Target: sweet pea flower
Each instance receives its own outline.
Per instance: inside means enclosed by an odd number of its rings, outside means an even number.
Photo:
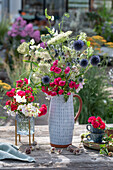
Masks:
[[[68,74],[70,71],[70,67],[66,67],[65,71],[64,69],[65,74]]]
[[[76,84],[75,82],[71,81],[69,84],[70,89],[71,88],[74,88]]]
[[[55,67],[54,72],[58,74],[60,74],[62,70],[60,69],[62,68]]]
[[[64,90],[62,89],[58,91],[58,94],[61,95],[63,94]]]
[[[58,60],[56,60],[53,62],[53,66],[58,66]]]
[[[59,81],[59,86],[64,86],[66,82],[67,81],[61,81],[63,80]]]
[[[28,79],[26,78],[24,78],[25,83],[28,84]]]
[[[68,92],[67,95],[71,95],[71,92]]]

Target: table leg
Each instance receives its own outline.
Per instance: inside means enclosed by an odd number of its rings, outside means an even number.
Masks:
[[[29,145],[31,145],[31,140],[30,127],[30,118],[29,120]]]
[[[19,133],[19,142],[21,142],[21,135]]]
[[[17,145],[17,120],[15,118],[15,145]]]
[[[33,143],[34,141],[34,133],[33,135]]]

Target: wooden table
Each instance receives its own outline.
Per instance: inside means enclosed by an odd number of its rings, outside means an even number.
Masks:
[[[9,170],[16,169],[48,169],[46,170],[53,169],[58,169],[58,170],[62,169],[67,170],[67,169],[84,170],[112,170],[113,168],[113,157],[110,157],[101,155],[100,156],[98,151],[93,150],[85,148],[83,153],[80,155],[74,155],[70,152],[65,149],[64,148],[61,154],[54,153],[50,153],[49,136],[48,128],[47,124],[42,126],[35,126],[35,140],[38,144],[40,148],[39,150],[35,150],[31,152],[30,156],[34,157],[37,161],[34,163],[30,163],[12,160],[8,160],[0,161],[0,170],[3,169],[11,169]],[[14,127],[15,126],[1,126],[0,129],[0,142],[5,142],[13,144],[15,143],[14,134],[15,136]],[[82,133],[86,133],[86,125],[75,125],[74,131],[73,142],[74,147],[79,145],[81,140],[80,135]],[[29,140],[27,136],[22,136],[22,140],[23,144],[18,142],[18,146],[23,145],[21,146],[24,150],[27,147],[26,143]],[[113,125],[107,125],[112,127],[113,127]]]

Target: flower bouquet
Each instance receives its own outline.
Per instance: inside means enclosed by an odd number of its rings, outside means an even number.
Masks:
[[[34,99],[33,93],[33,89],[29,86],[27,77],[23,79],[16,81],[16,88],[12,88],[10,92],[9,90],[6,94],[7,96],[11,98],[11,99],[7,101],[5,106],[4,109],[7,109],[7,113],[12,116],[16,116],[15,131],[16,134],[21,135],[27,135],[34,134],[34,117],[39,117],[46,114],[47,112],[47,107],[44,103],[40,108],[38,103],[33,103]],[[15,144],[17,144],[17,135],[15,136],[16,140]]]
[[[43,44],[39,44],[38,46],[30,42],[21,44],[18,48],[18,52],[24,55],[25,59],[24,61],[31,64],[31,73],[33,76],[30,75],[35,88],[39,89],[47,95],[47,99],[49,97],[51,98],[50,105],[49,114],[49,119],[50,141],[52,146],[61,147],[59,146],[66,147],[72,142],[74,123],[73,96],[78,97],[80,102],[80,107],[78,113],[75,118],[76,121],[79,116],[82,105],[82,101],[79,95],[72,95],[78,93],[81,88],[83,88],[84,82],[85,84],[84,74],[90,67],[98,65],[100,61],[99,56],[93,55],[93,50],[90,46],[90,42],[86,39],[87,37],[85,33],[81,33],[76,37],[71,36],[73,31],[62,32],[63,24],[63,20],[59,25],[59,32],[53,28],[51,28],[51,24],[52,17],[47,14],[47,10],[45,10],[45,15],[49,22],[50,23],[50,27],[46,27],[50,35],[42,35],[41,40]],[[66,12],[63,16],[70,17]]]
[[[88,140],[93,140],[95,143],[102,143],[102,138],[105,132],[105,124],[100,117],[95,118],[97,117],[94,116],[90,116],[92,117],[89,117],[88,122],[92,124],[86,126],[87,130],[90,131],[90,132],[91,133],[86,136]],[[90,136],[90,139],[89,138]]]

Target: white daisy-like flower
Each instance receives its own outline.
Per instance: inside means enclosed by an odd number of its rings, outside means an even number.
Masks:
[[[51,21],[54,21],[54,16],[51,16]]]
[[[78,40],[86,41],[87,36],[86,33],[82,32],[81,32],[79,37]]]
[[[31,39],[30,42],[31,45],[34,45],[35,44],[35,40],[33,39]]]

